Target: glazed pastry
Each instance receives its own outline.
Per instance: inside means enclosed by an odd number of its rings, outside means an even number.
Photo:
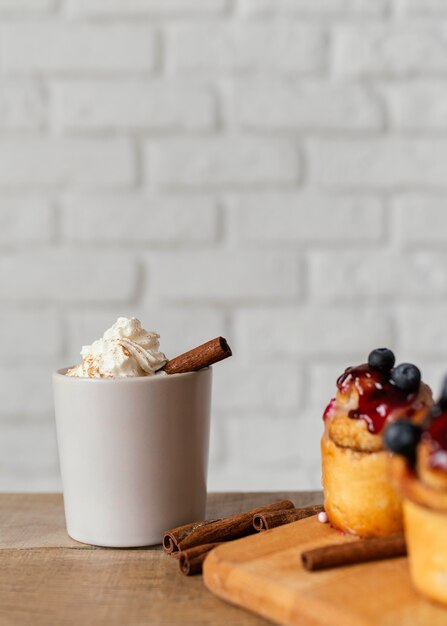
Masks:
[[[403,499],[405,529],[411,576],[414,584],[419,591],[429,598],[447,604],[447,379],[440,401],[434,406],[421,428],[404,421],[390,425],[385,432],[384,439],[387,446],[394,454],[390,459],[390,477],[397,492]]]
[[[403,526],[401,501],[390,485],[387,472],[387,459],[389,454],[384,448],[382,433],[384,425],[406,417],[419,424],[432,406],[432,396],[430,388],[422,382],[420,372],[416,366],[404,363],[394,368],[394,355],[390,350],[383,348],[373,351],[369,356],[368,363],[346,369],[337,382],[337,395],[330,402],[323,415],[325,430],[321,440],[322,463],[325,509],[331,523],[343,531],[364,537],[382,536],[401,531]]]

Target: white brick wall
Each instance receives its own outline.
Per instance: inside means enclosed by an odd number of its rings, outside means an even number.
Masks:
[[[390,137],[351,139],[353,140],[326,139],[311,141],[309,153],[310,165],[310,176],[316,183],[328,188],[334,188],[398,190],[404,188],[447,188],[447,140],[438,137],[429,139],[423,138],[394,137]]]
[[[146,196],[126,193],[110,195],[73,195],[62,200],[60,216],[62,232],[67,241],[91,244],[149,244],[156,246],[176,245],[180,247],[208,242],[213,243],[217,240],[218,226],[218,216],[216,202],[213,198],[204,196],[184,197],[170,194]]]
[[[304,26],[300,23],[287,20],[275,22],[270,21],[220,20],[174,25],[168,33],[167,61],[178,74],[195,71],[210,73],[244,72],[303,73],[319,72],[323,70],[326,60],[326,40],[322,29],[311,24]]]
[[[2,62],[2,69],[9,73],[28,74],[35,72],[43,72],[53,75],[82,73],[89,74],[99,72],[109,73],[142,72],[154,69],[156,58],[156,37],[152,27],[140,23],[132,24],[95,24],[66,21],[61,28],[61,18],[31,22],[6,22],[2,25],[0,47]]]
[[[5,78],[0,80],[0,130],[23,130],[39,129],[43,127],[47,120],[47,114],[44,90],[37,80],[9,79]]]
[[[147,262],[153,274],[151,283],[154,293],[159,299],[175,303],[190,302],[203,303],[212,302],[220,305],[248,302],[258,303],[276,301],[287,302],[298,297],[301,290],[300,269],[299,262],[293,253],[251,251],[208,250],[199,252],[178,252],[175,256],[170,253],[150,254]],[[203,271],[205,265],[207,270]]]
[[[79,137],[67,138],[36,135],[13,137],[9,134],[2,137],[0,145],[0,188],[15,188],[20,190],[28,186],[45,186],[64,187],[68,185],[76,187],[89,187],[102,186],[107,187],[126,186],[134,183],[135,173],[135,160],[130,142],[122,138],[91,138]]]
[[[229,338],[235,357],[215,367],[210,489],[290,489],[320,486],[318,438],[321,432],[321,412],[334,390],[336,376],[346,365],[362,361],[373,346],[390,345],[400,360],[416,360],[436,390],[447,369],[447,209],[447,2],[443,0],[0,0],[0,370],[2,397],[0,409],[0,490],[56,489],[60,487],[53,424],[50,371],[76,361],[81,345],[95,339],[119,314],[139,316],[147,326],[161,331],[163,349],[171,356],[221,333]]]
[[[293,183],[297,181],[299,170],[298,150],[293,141],[286,139],[274,139],[259,137],[252,137],[239,136],[178,139],[165,139],[161,141],[149,141],[146,146],[147,177],[157,185],[179,187],[240,186]]]
[[[355,77],[375,77],[384,76],[395,79],[424,74],[434,74],[447,70],[447,57],[445,53],[446,38],[445,25],[436,20],[432,23],[406,21],[402,20],[397,23],[340,26],[334,34],[334,52],[333,61],[334,71],[339,75]],[[394,0],[390,3],[398,5],[398,0]]]
[[[74,130],[109,130],[116,129],[125,131],[130,129],[159,131],[206,130],[214,127],[216,118],[215,107],[215,99],[210,89],[200,86],[181,85],[154,80],[149,83],[144,79],[137,80],[117,80],[98,82],[94,80],[88,81],[59,81],[54,84],[52,96],[54,107],[52,112],[58,127]]]
[[[285,81],[267,79],[250,82],[243,79],[234,83],[231,106],[234,112],[235,123],[242,128],[262,130],[295,130],[309,131],[313,129],[321,131],[380,130],[383,124],[380,103],[364,87],[348,83],[330,84],[326,81],[309,83],[301,86],[300,81]]]
[[[286,245],[294,249],[298,246],[314,246],[328,244],[334,246],[357,245],[364,246],[367,242],[379,243],[384,235],[384,207],[380,199],[366,194],[360,197],[343,195],[337,197],[316,193],[289,191],[277,192],[266,192],[233,197],[228,206],[228,220],[230,235],[240,242],[266,245],[270,248]]]

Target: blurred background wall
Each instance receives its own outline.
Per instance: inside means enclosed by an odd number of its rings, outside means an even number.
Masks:
[[[435,0],[0,0],[0,490],[51,490],[60,488],[53,422],[50,374],[54,368],[76,362],[81,345],[98,337],[120,315],[137,315],[147,328],[160,330],[162,348],[170,357],[221,333],[233,346],[234,358],[216,367],[209,488],[215,490],[316,488],[320,482],[318,439],[322,428],[321,413],[334,391],[336,377],[347,365],[365,360],[368,350],[385,344],[396,350],[398,360],[415,360],[436,390],[447,367],[447,206],[447,1]]]

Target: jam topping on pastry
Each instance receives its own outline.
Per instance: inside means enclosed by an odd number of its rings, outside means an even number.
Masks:
[[[353,419],[364,419],[370,432],[376,434],[381,432],[389,415],[397,409],[404,409],[404,413],[407,417],[411,417],[415,411],[412,404],[416,397],[418,390],[410,391],[399,388],[392,379],[390,373],[371,368],[367,363],[356,367],[350,367],[337,379],[337,386],[342,395],[346,393],[353,385],[358,394],[358,406],[348,411],[348,416]]]
[[[432,405],[431,392],[427,386],[422,383],[420,370],[412,363],[402,363],[396,366],[393,352],[386,348],[380,348],[370,352],[367,363],[357,366],[347,368],[337,381],[337,396],[331,400],[322,417],[330,423],[329,434],[341,445],[370,450],[379,449],[381,445],[374,436],[380,434],[387,422],[405,418],[419,422]],[[365,435],[358,429],[349,433],[347,419],[360,420],[365,431]],[[370,438],[364,437],[368,432]]]
[[[405,415],[410,418],[414,413],[412,403],[416,396],[415,392],[408,392],[398,388],[390,379],[390,375],[372,369],[367,365],[361,365],[357,367],[350,367],[340,377],[337,382],[337,387],[342,391],[348,385],[354,385],[358,393],[359,398],[358,407],[349,411],[348,415],[353,419],[365,419],[370,433],[378,433],[382,430],[389,415],[397,409],[405,409]]]

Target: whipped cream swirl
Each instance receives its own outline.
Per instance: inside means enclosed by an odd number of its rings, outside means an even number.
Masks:
[[[103,337],[95,341],[90,345],[83,346],[81,351],[82,361],[79,365],[68,370],[66,375],[76,377],[103,378],[137,377],[153,375],[167,363],[166,355],[159,351],[159,334],[155,332],[149,332],[142,328],[140,321],[136,318],[119,317],[113,326],[104,332]]]

